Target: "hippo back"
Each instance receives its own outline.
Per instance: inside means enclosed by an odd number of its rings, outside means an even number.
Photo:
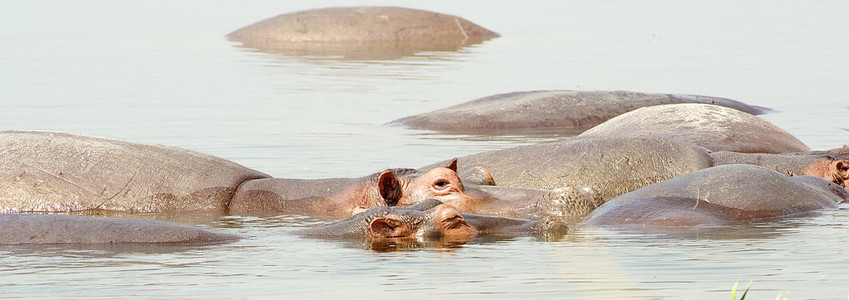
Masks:
[[[733,109],[714,105],[700,104],[669,104],[640,108],[611,119],[582,133],[580,137],[651,137],[665,139],[688,141],[713,151],[730,151],[752,153],[773,153],[806,152],[810,150],[807,146],[791,134],[769,122],[756,116]]]
[[[762,113],[767,109],[754,106],[750,106],[738,101],[715,97],[691,95],[671,95],[656,93],[644,93],[625,91],[584,91],[562,90],[542,90],[514,92],[494,95],[466,102],[445,108],[392,121],[388,124],[401,124],[416,129],[423,129],[453,132],[482,132],[537,128],[571,128],[579,132],[622,114],[642,107],[665,104],[680,103],[703,103],[727,106],[755,114]]]
[[[806,176],[790,177],[762,167],[750,165],[722,165],[669,179],[617,197],[609,201],[591,213],[588,218],[587,223],[601,225],[615,225],[630,224],[664,226],[699,225],[715,225],[793,215],[823,209],[833,209],[846,199],[846,193],[839,193],[842,189],[821,179]]]
[[[2,131],[0,135],[0,209],[4,212],[108,210],[134,212],[202,211],[224,212],[236,188],[245,180],[269,176],[220,158],[179,148],[133,143],[90,136],[55,132],[33,131]]]
[[[499,36],[498,34],[460,17],[421,10],[397,7],[381,7],[362,6],[358,7],[335,7],[314,9],[283,14],[248,25],[227,35],[230,40],[241,42],[245,46],[263,51],[290,55],[351,56],[366,58],[393,58],[394,54],[410,54],[416,51],[426,50],[435,51],[453,51],[465,45],[476,44]]]
[[[489,170],[498,185],[505,186],[543,189],[547,190],[566,187],[588,187],[597,190],[605,201],[624,193],[635,190],[653,183],[712,166],[712,161],[704,149],[688,143],[650,139],[606,138],[572,139],[554,143],[547,143],[517,147],[480,153],[458,158],[459,174],[463,175],[477,165]],[[443,163],[438,163],[422,169],[432,168]]]
[[[4,245],[35,244],[114,244],[118,243],[163,244],[181,245],[186,244],[201,244],[225,242],[239,240],[240,236],[222,232],[218,232],[191,225],[165,221],[123,218],[75,216],[52,214],[47,215],[37,214],[0,214],[0,244]]]

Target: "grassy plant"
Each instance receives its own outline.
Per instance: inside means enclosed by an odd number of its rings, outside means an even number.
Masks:
[[[732,300],[738,300],[737,296],[736,298],[737,292],[737,288],[739,283],[739,279],[734,285],[731,292]],[[751,286],[752,282],[751,279],[750,281],[743,293],[739,299],[740,300],[747,300],[746,296]]]

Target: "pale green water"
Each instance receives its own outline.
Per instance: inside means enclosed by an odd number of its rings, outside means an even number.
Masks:
[[[276,176],[306,178],[361,176],[388,167],[417,167],[450,157],[551,139],[551,135],[507,136],[454,136],[382,126],[386,121],[497,93],[541,89],[623,90],[713,95],[774,108],[780,112],[762,116],[819,150],[849,143],[849,71],[849,2],[731,1],[584,1],[548,3],[483,1],[365,2],[359,4],[408,6],[458,15],[503,34],[501,38],[454,52],[426,52],[398,59],[374,61],[274,55],[243,48],[223,37],[239,27],[281,13],[324,6],[351,5],[347,2],[217,1],[91,1],[87,2],[3,0],[0,4],[0,129],[36,129],[59,130],[183,147],[220,156]],[[727,296],[735,280],[754,280],[752,297],[773,299],[781,290],[791,299],[845,299],[849,293],[848,212],[842,209],[816,217],[672,236],[649,233],[626,233],[580,228],[557,242],[526,238],[474,242],[455,249],[441,249],[432,245],[390,253],[373,252],[355,244],[301,239],[285,233],[295,228],[317,224],[313,219],[291,216],[264,219],[233,216],[176,220],[246,234],[252,238],[231,244],[188,248],[0,248],[0,289],[3,298],[92,297],[182,298],[371,297],[375,295],[454,298],[461,296],[481,298],[627,298],[714,299]]]

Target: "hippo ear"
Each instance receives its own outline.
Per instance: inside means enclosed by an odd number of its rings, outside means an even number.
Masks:
[[[455,158],[451,160],[446,167],[447,168],[452,170],[455,172],[457,172],[457,158]]]
[[[496,183],[491,173],[485,168],[481,166],[477,166],[462,176],[465,182],[482,185],[496,186]]]
[[[382,238],[388,238],[403,237],[409,235],[412,230],[403,222],[397,219],[389,217],[380,217],[371,221],[369,228],[369,232],[373,237]]]
[[[378,190],[382,198],[387,206],[393,206],[397,205],[403,194],[400,180],[395,176],[393,172],[389,171],[385,171],[379,175],[378,184]]]
[[[833,164],[835,170],[839,172],[846,172],[848,169],[849,171],[849,162],[842,160],[835,160]]]

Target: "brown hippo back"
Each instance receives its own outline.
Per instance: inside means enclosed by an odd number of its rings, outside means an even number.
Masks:
[[[517,147],[474,154],[458,158],[459,172],[461,178],[475,166],[481,166],[490,171],[496,183],[501,186],[532,188],[548,190],[567,187],[589,187],[598,191],[602,199],[606,200],[653,183],[712,166],[711,158],[704,149],[685,142],[647,139],[610,138],[597,138],[593,139],[572,139],[554,143],[547,143]],[[438,163],[421,169],[427,169],[442,163]]]
[[[1,131],[0,137],[0,211],[5,212],[111,210],[118,211],[139,212],[204,211],[223,213],[235,190],[245,180],[269,176],[247,168],[233,162],[209,155],[178,148],[134,143],[77,134],[37,131]]]
[[[159,244],[180,245],[218,243],[239,240],[240,236],[223,232],[219,232],[190,225],[165,221],[123,218],[74,216],[55,214],[6,214],[0,216],[0,244],[4,245],[37,244],[119,244],[123,243],[146,244]]]
[[[379,7],[361,6],[359,7],[335,7],[314,9],[283,14],[246,26],[227,35],[230,40],[242,42],[244,46],[268,52],[278,52],[291,55],[354,55],[361,56],[360,52],[366,53],[401,52],[423,50],[455,50],[464,45],[479,43],[499,36],[498,34],[459,17],[422,10],[397,7]],[[366,54],[365,58],[381,58],[379,54],[374,57]]]
[[[834,209],[849,196],[847,192],[840,187],[819,178],[807,176],[789,177],[762,167],[750,165],[722,165],[663,181],[612,199],[594,211],[589,215],[587,223],[599,225],[679,226],[716,225],[793,215],[823,209]]]
[[[786,131],[767,121],[750,114],[721,106],[701,104],[668,104],[641,108],[616,117],[605,122],[582,133],[579,137],[649,137],[672,140],[688,141],[713,151],[730,151],[752,153],[773,153],[806,152],[810,150],[806,145]]]

